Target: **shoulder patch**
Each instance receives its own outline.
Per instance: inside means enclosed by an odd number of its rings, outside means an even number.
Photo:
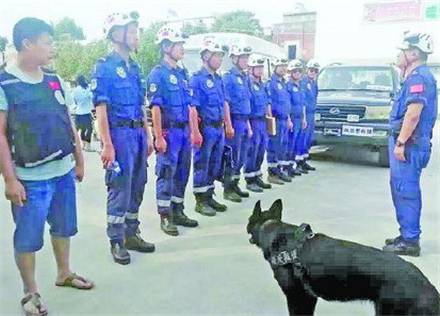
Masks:
[[[157,85],[153,83],[151,83],[149,87],[149,91],[153,93],[155,93],[157,90]]]
[[[410,85],[409,92],[412,93],[420,93],[424,92],[425,89],[423,84],[415,84],[411,86]]]

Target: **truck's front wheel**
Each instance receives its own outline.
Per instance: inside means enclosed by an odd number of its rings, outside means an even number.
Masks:
[[[390,165],[389,161],[389,157],[388,146],[381,146],[379,149],[379,165],[382,167],[389,167]]]

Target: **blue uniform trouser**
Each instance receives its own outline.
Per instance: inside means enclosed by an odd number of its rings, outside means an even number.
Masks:
[[[169,215],[172,209],[183,209],[184,196],[186,187],[188,181],[191,164],[191,148],[189,127],[183,128],[171,128],[164,131],[164,137],[167,144],[167,148],[166,153],[157,153],[156,170],[156,198],[159,214],[164,215]]]
[[[194,194],[210,192],[214,189],[214,180],[218,178],[221,168],[223,152],[225,141],[224,131],[223,127],[204,126],[202,130],[203,142],[201,147],[194,149],[194,166],[193,189]]]
[[[287,157],[288,138],[288,134],[287,119],[276,119],[276,135],[269,137],[267,153],[267,157],[268,167],[269,172],[273,174],[278,174],[283,166],[288,166]]]
[[[147,136],[144,128],[114,128],[110,130],[110,134],[115,151],[115,159],[120,164],[121,174],[115,178],[110,176],[110,171],[106,171],[106,184],[108,192],[107,205],[107,233],[110,240],[121,240],[126,236],[131,236],[135,235],[139,225],[138,216],[138,211],[142,201],[144,192],[145,185],[147,181]]]
[[[265,119],[254,119],[250,121],[253,134],[250,140],[245,168],[245,172],[244,175],[246,179],[251,179],[258,176],[262,175],[261,168],[263,162],[268,140],[268,136],[267,132]]]
[[[302,150],[303,144],[300,143],[301,139],[302,123],[302,119],[300,118],[296,118],[292,117],[293,127],[293,128],[288,134],[288,160],[290,164],[295,166],[296,164],[296,157],[298,156],[300,151]]]
[[[306,113],[307,128],[305,129],[304,134],[304,154],[307,158],[311,147],[314,140],[314,132],[315,124],[314,113]]]
[[[232,148],[233,167],[231,180],[236,181],[240,179],[241,170],[245,163],[246,159],[249,142],[250,141],[249,134],[248,125],[248,121],[243,119],[236,119],[232,118],[232,124],[235,132],[233,138],[226,141],[226,144]],[[229,181],[225,178],[225,189],[229,185]]]
[[[390,184],[393,203],[396,211],[396,215],[400,228],[400,234],[405,240],[412,241],[418,240],[421,232],[420,227],[420,219],[422,203],[421,199],[420,178],[422,169],[426,166],[429,160],[431,151],[430,146],[430,141],[429,137],[419,138],[416,144],[407,144],[405,150],[405,162],[397,160],[394,155],[395,141],[393,137],[390,137],[389,142],[390,172]]]

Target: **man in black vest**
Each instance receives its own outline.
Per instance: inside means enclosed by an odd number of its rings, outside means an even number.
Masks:
[[[71,122],[67,107],[69,100],[61,80],[55,73],[45,71],[41,68],[50,63],[54,55],[52,28],[45,22],[35,18],[24,18],[14,26],[13,35],[14,45],[18,52],[16,65],[10,65],[0,72],[0,170],[5,180],[5,196],[11,201],[13,217],[16,227],[14,234],[14,246],[16,262],[22,278],[25,296],[21,302],[25,315],[47,315],[47,309],[42,302],[35,278],[35,253],[42,248],[45,222],[49,222],[51,238],[58,270],[56,285],[90,290],[94,286],[92,282],[72,272],[69,265],[70,237],[77,233],[75,180],[81,181],[84,175],[84,164],[77,132]]]

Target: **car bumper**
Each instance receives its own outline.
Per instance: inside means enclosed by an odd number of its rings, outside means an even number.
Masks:
[[[390,126],[386,123],[348,123],[321,121],[315,122],[315,137],[318,145],[331,144],[342,144],[366,146],[386,146],[388,143],[388,138],[390,134]]]

